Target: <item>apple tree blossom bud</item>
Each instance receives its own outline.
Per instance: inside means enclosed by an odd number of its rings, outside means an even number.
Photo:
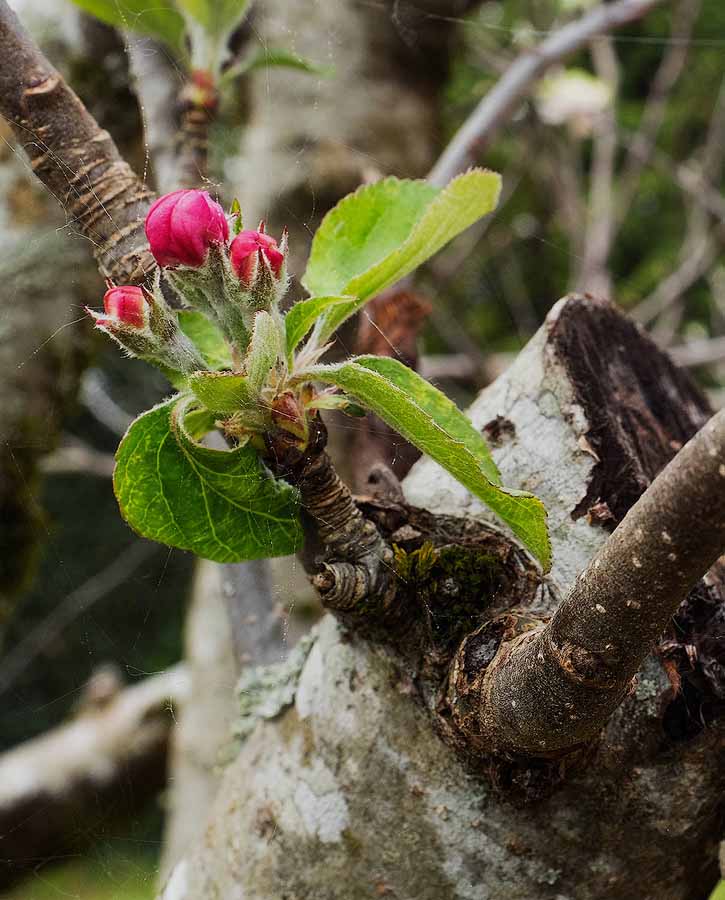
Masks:
[[[142,329],[148,325],[149,307],[143,291],[140,287],[132,286],[111,286],[106,292],[103,299],[105,313],[110,319],[129,327]]]
[[[160,367],[168,374],[179,373],[188,373],[206,368],[206,363],[197,348],[180,329],[176,312],[168,306],[159,287],[158,278],[153,293],[137,286],[109,286],[103,298],[104,312],[100,313],[87,308],[96,326],[120,345],[128,355],[140,358]]]
[[[233,240],[231,246],[231,260],[232,268],[244,286],[250,287],[254,285],[261,267],[267,264],[275,278],[279,278],[284,263],[285,255],[273,238],[261,231],[253,231],[249,230],[240,232]]]
[[[145,228],[151,251],[158,264],[163,267],[187,266],[195,269],[205,264],[211,244],[224,244],[229,236],[228,222],[221,206],[211,198],[205,190],[179,190],[159,198],[151,207],[146,218]]]

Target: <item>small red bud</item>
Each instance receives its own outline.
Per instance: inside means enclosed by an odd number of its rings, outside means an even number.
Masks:
[[[263,265],[264,259],[268,262],[274,276],[278,278],[284,262],[284,255],[278,246],[275,240],[261,231],[242,231],[236,236],[231,245],[231,263],[235,272],[243,284],[249,286],[254,282],[259,265]]]
[[[103,299],[105,312],[110,319],[128,326],[138,328],[144,328],[147,322],[148,314],[148,305],[143,290],[135,286],[117,286],[108,288]]]
[[[210,245],[214,243],[225,243],[229,236],[228,222],[221,206],[211,198],[205,190],[180,190],[160,197],[151,207],[146,218],[145,228],[151,251],[158,264],[163,267],[173,267],[181,265],[197,268],[205,263]]]

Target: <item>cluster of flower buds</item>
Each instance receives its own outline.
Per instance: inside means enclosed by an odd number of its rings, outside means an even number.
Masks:
[[[159,198],[151,207],[146,218],[145,229],[151,252],[163,273],[163,281],[177,294],[180,306],[197,308],[216,322],[241,355],[246,352],[251,337],[255,314],[262,309],[276,313],[287,286],[287,233],[279,244],[265,232],[263,222],[257,231],[238,231],[230,241],[229,221],[222,207],[203,190],[179,190]],[[206,367],[198,352],[179,327],[177,314],[166,301],[159,271],[152,292],[137,286],[110,286],[104,298],[104,313],[91,312],[97,326],[111,336],[131,355],[145,359],[167,370],[184,374]]]
[[[221,206],[202,190],[180,190],[162,197],[151,207],[146,220],[146,232],[151,252],[183,304],[195,306],[218,321],[226,335],[244,352],[248,344],[255,312],[262,309],[276,310],[287,286],[286,262],[287,238],[286,233],[279,244],[264,231],[264,223],[255,231],[241,231],[229,242],[230,232],[227,218]]]

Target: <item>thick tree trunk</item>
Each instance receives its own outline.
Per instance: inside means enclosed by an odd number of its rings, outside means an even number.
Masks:
[[[438,151],[436,95],[442,84],[456,30],[453,20],[475,4],[470,0],[430,0],[414,5],[393,3],[367,4],[352,0],[263,0],[254,8],[254,39],[270,47],[285,47],[315,62],[335,67],[334,77],[327,78],[270,68],[252,76],[250,83],[250,118],[238,156],[227,159],[225,176],[242,203],[246,227],[254,227],[263,216],[275,234],[285,225],[291,229],[292,272],[302,273],[312,231],[328,208],[366,179],[386,174],[419,177],[426,174]],[[194,708],[219,691],[215,671],[195,665],[193,649],[190,658],[195,687],[191,704],[183,713],[172,763],[172,796],[162,877],[203,822],[203,814],[216,789],[217,779],[204,774],[219,748],[227,746],[230,734],[223,727],[199,728],[195,723],[206,715]],[[275,594],[288,609],[308,590],[296,562],[283,574],[284,559],[274,568]],[[228,594],[237,616],[254,611],[254,598],[237,589]],[[208,630],[205,647],[215,633],[220,640],[214,656],[230,667],[230,644],[216,627]],[[197,619],[217,622],[218,601],[211,600],[212,609],[204,613],[204,597],[197,594],[193,605]],[[269,662],[270,644],[262,652],[247,653],[247,663]],[[278,637],[273,651],[279,659],[287,652],[288,636]],[[202,580],[220,585],[228,576],[208,570]],[[395,122],[390,117],[391,105],[395,106]],[[189,628],[190,647],[196,643]]]
[[[383,895],[406,900],[701,900],[717,879],[717,848],[725,782],[722,706],[722,575],[717,565],[683,605],[674,627],[642,668],[634,690],[612,717],[599,742],[569,770],[495,764],[477,771],[446,744],[419,698],[417,679],[393,654],[349,633],[328,615],[319,628],[299,677],[293,702],[276,718],[260,699],[258,723],[227,770],[201,842],[174,870],[161,896],[166,900],[315,898],[319,900],[355,900]],[[536,491],[549,510],[555,564],[528,612],[548,617],[607,535],[665,463],[709,415],[705,404],[687,377],[610,305],[574,296],[561,301],[509,371],[482,393],[470,411],[474,423],[489,435],[505,484]],[[437,512],[489,520],[489,513],[428,459],[415,466],[404,486],[409,501]],[[265,676],[272,692],[276,679],[269,669]]]

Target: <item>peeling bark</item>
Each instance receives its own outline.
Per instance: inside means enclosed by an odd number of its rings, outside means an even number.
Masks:
[[[676,698],[671,679],[655,654],[645,660],[633,691],[611,717],[600,740],[547,797],[541,792],[536,767],[509,770],[507,783],[498,769],[482,774],[446,743],[420,696],[420,685],[399,656],[348,632],[328,616],[302,670],[293,705],[274,721],[261,721],[226,772],[202,841],[175,869],[161,896],[166,900],[317,898],[321,900],[360,900],[377,895],[416,900],[702,900],[717,879],[717,840],[725,781],[723,723],[715,717],[708,728],[681,740],[668,733],[666,711]],[[528,607],[538,617],[550,615],[609,533],[597,516],[578,513],[602,462],[592,444],[596,436],[605,446],[607,432],[593,433],[597,409],[588,405],[571,373],[572,356],[562,353],[556,338],[568,320],[585,332],[593,317],[619,319],[620,314],[605,305],[570,297],[559,304],[507,373],[482,393],[470,411],[474,424],[497,434],[495,457],[506,485],[534,490],[549,507],[554,555],[553,570]],[[490,513],[429,459],[420,461],[403,484],[408,501],[442,514],[490,521]],[[609,372],[621,390],[611,409],[627,395],[630,407],[641,398],[637,372],[642,363],[599,347],[602,379],[615,356],[619,364]],[[632,474],[623,466],[613,488],[636,493],[636,461],[666,425],[651,406],[640,422],[639,442],[631,447]],[[705,405],[689,383],[681,385],[680,405],[690,396],[692,419],[705,415]],[[652,370],[668,370],[665,358],[642,336],[637,352],[651,355]],[[673,369],[663,387],[680,377]],[[600,479],[602,503],[609,485]]]
[[[627,692],[644,658],[669,625],[680,604],[725,550],[725,411],[713,417],[677,455],[635,505],[580,576],[548,625],[534,629],[510,644],[504,644],[488,667],[473,663],[465,674],[478,680],[486,668],[485,677],[467,698],[466,707],[478,707],[479,719],[475,724],[477,746],[490,752],[505,751],[537,757],[563,753],[595,739]]]

